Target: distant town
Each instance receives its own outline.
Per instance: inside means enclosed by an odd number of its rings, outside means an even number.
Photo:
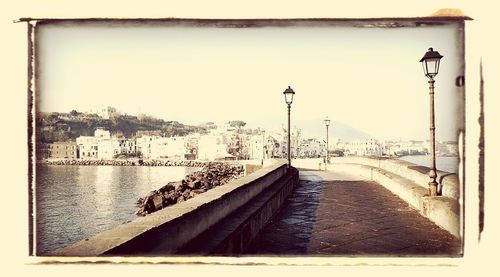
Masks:
[[[207,161],[224,160],[257,160],[287,157],[287,130],[283,128],[275,131],[245,128],[246,123],[240,120],[230,121],[218,124],[210,122],[197,126],[185,125],[175,121],[167,121],[144,115],[133,116],[119,113],[114,107],[104,106],[84,112],[72,111],[68,113],[38,113],[37,118],[37,160],[52,159],[107,160],[129,158],[138,158],[148,160],[160,159],[177,160],[203,160]],[[337,138],[331,139],[328,144],[328,156],[391,156],[426,155],[429,151],[429,141],[408,140],[380,141],[374,138],[345,141]],[[300,128],[291,128],[291,154],[293,158],[312,158],[325,157],[327,153],[326,133],[324,138],[310,138],[303,136]],[[436,150],[438,156],[458,156],[458,146],[456,142],[437,141]]]

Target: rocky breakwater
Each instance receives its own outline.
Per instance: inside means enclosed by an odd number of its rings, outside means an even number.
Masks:
[[[159,166],[171,166],[194,167],[202,167],[208,163],[204,161],[188,160],[148,160],[136,159],[132,160],[116,159],[108,160],[100,159],[102,160],[93,159],[87,160],[65,159],[59,159],[55,160],[45,160],[46,165],[81,165],[98,166],[102,165],[119,166],[152,166],[150,167]]]
[[[208,163],[204,161],[186,160],[173,161],[171,160],[139,160],[138,164],[144,166],[173,166],[194,167],[201,167],[203,166]]]
[[[100,165],[121,166],[135,166],[140,164],[136,161],[128,160],[84,160],[66,159],[63,159],[59,160],[47,160],[46,163],[48,165],[69,165],[96,166]]]
[[[136,213],[137,215],[144,216],[171,205],[182,202],[215,187],[228,183],[230,180],[238,178],[244,175],[244,169],[242,165],[236,164],[221,163],[215,162],[211,162],[204,165],[202,169],[186,176],[183,180],[175,182],[170,182],[159,189],[150,192],[144,197],[139,199],[137,202],[139,209]]]

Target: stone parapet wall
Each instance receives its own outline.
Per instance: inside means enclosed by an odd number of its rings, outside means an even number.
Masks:
[[[397,175],[401,176],[414,182],[418,185],[424,188],[428,188],[428,184],[430,180],[428,173],[430,168],[421,166],[402,160],[380,157],[382,158],[362,157],[332,157],[328,166],[330,168],[334,168],[336,164],[357,164],[370,166],[375,168],[379,168]],[[440,171],[438,169],[436,180],[441,187],[441,195],[455,199],[459,199],[460,195],[460,191],[459,182],[456,174]]]
[[[175,254],[176,251],[244,205],[289,173],[286,163],[279,162],[259,170],[251,174],[232,181],[222,186],[217,187],[188,200],[165,208],[144,217],[140,217],[133,221],[103,232],[95,236],[49,253],[48,256],[89,256],[112,255],[122,256],[131,255],[164,255]]]
[[[381,168],[373,166],[354,163],[338,163],[328,165],[330,169],[334,167],[341,171],[359,175],[377,182],[398,196],[420,212],[423,215],[459,239],[462,235],[462,230],[460,224],[460,208],[458,200],[450,197],[442,196],[428,197],[428,189],[407,178]],[[368,163],[374,164],[369,161]]]

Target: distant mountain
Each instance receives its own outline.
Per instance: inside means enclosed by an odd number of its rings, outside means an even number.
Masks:
[[[329,129],[329,135],[330,139],[338,138],[345,142],[346,141],[359,140],[373,138],[371,135],[363,131],[354,128],[346,124],[332,120]],[[323,124],[318,124],[318,122],[322,123],[322,121],[316,120],[311,120],[309,121],[297,122],[297,124],[293,125],[302,130],[303,137],[307,137],[326,138],[326,126]]]

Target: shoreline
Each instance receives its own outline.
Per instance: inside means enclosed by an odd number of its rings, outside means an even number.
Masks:
[[[208,164],[224,162],[225,161],[210,161],[188,160],[143,160],[139,159],[129,160],[87,160],[65,159],[60,159],[56,160],[40,160],[36,162],[40,164],[50,165],[73,166],[99,166],[103,165],[108,166],[147,166],[154,167],[158,166],[175,167],[177,166],[182,167],[202,167]]]
[[[432,155],[428,154],[419,154],[417,155],[409,155],[395,156],[395,158],[407,157],[422,156],[430,157]],[[459,155],[436,155],[436,159],[438,157],[452,157],[459,158]]]

